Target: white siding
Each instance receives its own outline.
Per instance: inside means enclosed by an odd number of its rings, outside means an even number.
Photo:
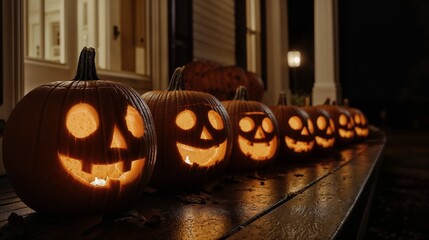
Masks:
[[[234,0],[193,0],[193,41],[194,59],[201,59],[214,61],[223,65],[235,65],[235,27],[234,4]]]

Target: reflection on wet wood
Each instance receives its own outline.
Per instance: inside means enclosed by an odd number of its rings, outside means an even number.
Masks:
[[[304,161],[286,162],[279,159],[269,168],[255,172],[227,174],[207,184],[201,191],[168,193],[148,188],[143,194],[140,200],[130,211],[119,216],[89,216],[76,218],[43,216],[34,212],[19,201],[4,177],[0,181],[0,238],[11,238],[20,237],[41,238],[67,235],[73,238],[77,237],[85,239],[104,238],[187,239],[217,239],[221,238],[242,239],[291,239],[331,238],[339,235],[348,221],[360,198],[367,198],[368,194],[363,194],[365,186],[372,184],[385,143],[384,134],[379,131],[372,131],[372,137],[365,142],[337,150],[328,156],[310,158]]]

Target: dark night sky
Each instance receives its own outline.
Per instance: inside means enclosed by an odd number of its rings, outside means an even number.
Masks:
[[[351,104],[363,110],[375,124],[385,124],[395,127],[429,127],[429,1],[419,0],[383,0],[379,1],[367,0],[359,1],[339,1],[339,9],[340,81],[344,96],[350,99]],[[305,92],[310,93],[314,81],[313,0],[289,0],[289,22],[290,48],[304,48],[304,55],[309,61],[304,63],[298,74],[300,84],[297,86]],[[383,111],[387,114],[387,120],[382,120],[379,115]]]

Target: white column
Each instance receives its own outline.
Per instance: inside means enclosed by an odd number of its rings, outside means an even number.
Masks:
[[[267,105],[273,105],[277,104],[278,98],[281,91],[285,92],[290,103],[289,74],[289,70],[287,64],[288,36],[287,1],[279,0],[270,0],[266,2],[266,30],[267,40],[266,44],[267,54],[267,89],[263,97],[263,102]]]
[[[332,100],[338,100],[339,96],[340,88],[336,75],[335,62],[336,55],[335,50],[336,45],[335,44],[335,11],[334,0],[314,0],[314,13],[315,57],[315,79],[312,96],[313,98],[313,105],[322,104],[328,97]]]

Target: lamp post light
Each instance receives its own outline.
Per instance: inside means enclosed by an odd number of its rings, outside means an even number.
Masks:
[[[293,85],[294,83],[293,92],[295,94],[297,94],[297,90],[296,73],[298,67],[300,66],[301,62],[301,53],[298,51],[290,51],[287,53],[288,65],[291,69],[292,67],[293,75]]]

